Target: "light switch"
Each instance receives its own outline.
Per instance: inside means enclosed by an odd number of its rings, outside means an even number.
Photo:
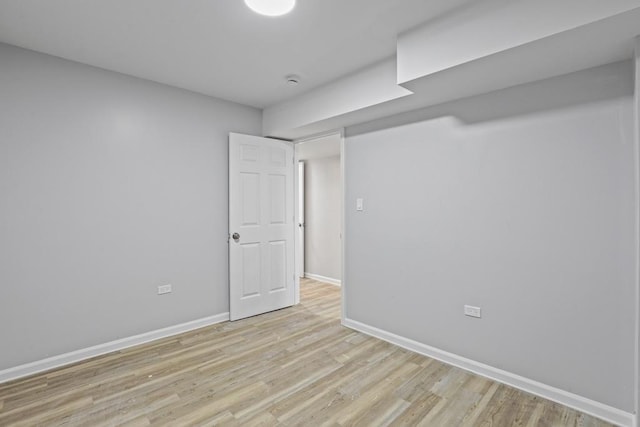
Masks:
[[[364,209],[363,203],[363,199],[361,198],[357,198],[356,201],[356,210],[359,211],[363,211]]]

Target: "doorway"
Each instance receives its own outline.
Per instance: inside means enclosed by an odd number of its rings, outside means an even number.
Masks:
[[[342,153],[343,137],[341,131],[294,142],[295,153],[298,164],[297,171],[298,176],[296,192],[297,200],[296,205],[297,229],[296,273],[303,284],[306,279],[341,287],[343,280],[343,200]]]

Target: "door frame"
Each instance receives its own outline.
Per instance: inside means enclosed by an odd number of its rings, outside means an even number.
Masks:
[[[294,214],[298,213],[297,221],[296,236],[296,244],[299,246],[294,248],[296,251],[294,259],[297,277],[298,279],[304,276],[305,266],[304,267],[305,251],[304,221],[305,217],[304,213],[305,185],[305,162],[298,160],[297,163],[297,168],[298,180],[294,182],[297,199],[294,198],[295,207]],[[294,147],[294,155],[295,153],[295,145]]]
[[[340,230],[341,236],[341,323],[343,324],[346,317],[346,294],[345,290],[346,284],[345,272],[346,252],[346,229],[345,225],[346,213],[346,188],[345,165],[345,131],[343,127],[326,132],[311,135],[301,138],[293,140],[294,148],[294,164],[297,165],[300,160],[296,148],[297,144],[308,142],[324,137],[334,135],[338,135],[340,139],[340,160],[341,186],[340,190],[341,196],[342,206],[340,214],[341,218]],[[299,191],[294,191],[295,223],[300,223],[299,207]],[[300,278],[296,276],[294,298],[295,304],[300,304]],[[294,167],[294,185],[297,190],[300,180],[298,167]],[[297,246],[294,251],[294,257],[298,256]],[[298,264],[298,259],[294,258],[294,263]],[[296,237],[295,244],[298,245],[298,240]]]

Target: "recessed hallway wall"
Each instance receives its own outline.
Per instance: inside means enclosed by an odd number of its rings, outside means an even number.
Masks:
[[[305,160],[305,273],[341,281],[342,255],[341,229],[342,203],[340,160],[340,156],[333,156],[322,158]]]

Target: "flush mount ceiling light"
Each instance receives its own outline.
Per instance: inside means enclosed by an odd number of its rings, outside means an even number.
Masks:
[[[246,5],[254,11],[260,14],[268,16],[278,16],[286,14],[290,12],[294,7],[296,3],[296,0],[244,0]]]

